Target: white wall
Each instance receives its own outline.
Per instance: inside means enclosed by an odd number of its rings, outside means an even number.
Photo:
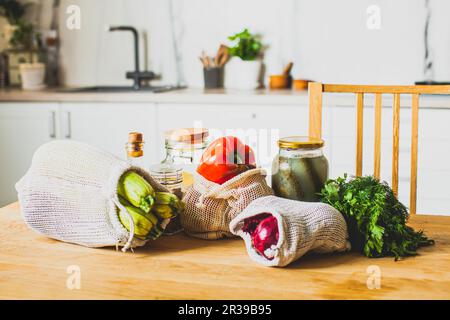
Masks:
[[[129,83],[124,77],[125,71],[133,68],[131,34],[104,32],[104,24],[130,24],[148,33],[149,53],[140,55],[147,58],[149,68],[162,74],[164,83],[175,83],[179,78],[191,86],[199,87],[203,85],[201,65],[198,58],[203,49],[212,54],[226,37],[246,27],[263,34],[265,43],[269,44],[265,59],[269,73],[280,72],[284,64],[291,60],[295,61],[294,76],[319,80],[325,82],[407,84],[423,78],[423,58],[424,52],[423,37],[425,17],[425,0],[268,0],[85,0],[62,0],[61,5],[60,20],[62,39],[62,60],[66,85],[117,84]],[[435,69],[435,80],[450,80],[450,0],[431,0],[431,6],[433,10],[431,36]],[[81,30],[68,30],[65,26],[65,9],[70,3],[81,6],[82,20]],[[366,25],[367,15],[366,8],[374,4],[381,8],[381,30],[369,30]],[[180,49],[182,62],[181,73],[176,72],[174,40]],[[42,18],[44,27],[48,19]]]

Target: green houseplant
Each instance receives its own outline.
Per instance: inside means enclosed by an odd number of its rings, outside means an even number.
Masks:
[[[229,53],[231,56],[238,57],[245,61],[249,61],[254,60],[261,56],[263,46],[258,35],[254,35],[249,32],[248,29],[244,29],[243,31],[229,37],[228,36],[228,40],[236,42],[234,46],[229,48]]]
[[[0,15],[6,18],[9,24],[7,27],[9,32],[4,32],[7,36],[7,41],[10,47],[11,54],[19,54],[19,60],[26,61],[19,64],[20,77],[23,89],[37,90],[44,87],[45,69],[45,64],[34,62],[34,54],[36,51],[36,42],[37,36],[34,30],[33,24],[26,21],[24,18],[26,11],[30,4],[24,4],[16,0],[0,0]]]
[[[23,4],[16,0],[0,0],[0,16],[1,16],[5,17],[10,25],[17,25],[24,15],[28,4]]]
[[[5,41],[7,46],[15,48],[17,46],[11,42],[14,32],[20,27],[21,23],[23,27],[23,18],[26,12],[26,11],[30,4],[25,4],[20,2],[16,0],[0,0],[0,17],[4,17],[7,22],[3,27],[4,28],[3,32]]]
[[[233,44],[229,46],[229,54],[232,58],[227,65],[227,69],[225,75],[225,85],[227,88],[248,89],[255,89],[263,86],[263,65],[262,61],[264,48],[259,35],[251,33],[248,29],[244,29],[244,30],[229,37],[228,40]]]

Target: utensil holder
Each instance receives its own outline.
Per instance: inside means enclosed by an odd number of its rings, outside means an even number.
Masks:
[[[224,80],[224,68],[222,67],[213,67],[211,68],[204,68],[204,85],[205,89],[208,89],[223,88]]]

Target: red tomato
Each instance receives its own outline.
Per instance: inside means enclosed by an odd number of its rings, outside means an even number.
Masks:
[[[211,143],[202,155],[201,162],[197,169],[197,172],[210,181],[220,184],[222,184],[227,181],[245,171],[256,167],[255,155],[252,149],[247,145],[242,143],[237,137],[227,136],[218,139]]]

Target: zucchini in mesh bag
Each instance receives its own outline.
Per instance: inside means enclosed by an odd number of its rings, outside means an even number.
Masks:
[[[111,154],[84,143],[72,141],[54,141],[43,145],[35,152],[30,168],[22,179],[16,184],[23,217],[27,224],[36,231],[46,236],[66,242],[92,247],[123,246],[123,250],[144,245],[147,241],[160,235],[170,220],[158,218],[152,211],[153,195],[159,192],[169,192],[169,190],[157,182],[142,168],[130,166],[127,162]],[[146,221],[139,218],[147,213]],[[142,227],[149,229],[150,225],[154,226],[148,231]]]

